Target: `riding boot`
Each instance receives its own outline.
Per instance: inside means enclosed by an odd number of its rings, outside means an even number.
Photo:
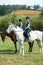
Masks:
[[[30,33],[27,33],[28,38],[29,40],[30,34]]]
[[[26,35],[26,38],[29,39],[28,35]]]

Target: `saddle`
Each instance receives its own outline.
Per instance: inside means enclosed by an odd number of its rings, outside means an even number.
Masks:
[[[30,31],[28,34],[27,32],[27,39],[29,40],[30,35]]]

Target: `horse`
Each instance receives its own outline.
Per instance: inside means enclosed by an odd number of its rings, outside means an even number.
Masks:
[[[41,50],[42,55],[43,53],[43,33],[41,31],[35,30],[34,31],[32,30],[31,29],[29,38],[27,42],[29,43],[29,51],[31,51],[32,53],[33,44],[36,39]],[[7,30],[8,34],[9,33],[13,30],[16,36],[16,38],[20,44],[20,54],[21,52],[23,56],[24,54],[24,42],[25,38],[23,34],[24,30],[23,32],[23,29],[19,28],[17,25],[13,24],[9,25],[9,26]]]
[[[15,31],[11,31],[9,34],[6,30],[5,32],[1,33],[1,38],[4,43],[5,41],[6,36],[10,37],[11,39],[14,43],[15,49],[15,53],[17,53],[17,47],[16,43],[17,41],[16,36],[14,32]],[[33,45],[32,43],[35,41],[33,41],[31,44],[29,41],[28,45],[29,43],[29,50],[27,51],[32,52],[32,49],[31,49]],[[24,42],[25,42],[25,41],[24,40]]]
[[[11,39],[14,43],[15,49],[15,53],[17,53],[17,48],[16,41],[17,43],[16,37],[13,31],[12,31],[9,33],[8,34],[5,30],[5,32],[1,33],[1,37],[3,42],[5,42],[5,37],[7,36],[11,38]]]

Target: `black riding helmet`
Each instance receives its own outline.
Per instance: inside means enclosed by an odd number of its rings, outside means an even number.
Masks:
[[[19,23],[20,22],[23,20],[19,19]]]
[[[31,18],[27,16],[26,19],[30,19]]]

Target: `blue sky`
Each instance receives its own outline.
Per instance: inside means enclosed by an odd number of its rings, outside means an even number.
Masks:
[[[26,5],[38,5],[43,6],[43,0],[0,0],[0,5],[6,4],[5,5],[9,4],[14,5],[14,4],[18,4],[21,5],[19,4]]]

